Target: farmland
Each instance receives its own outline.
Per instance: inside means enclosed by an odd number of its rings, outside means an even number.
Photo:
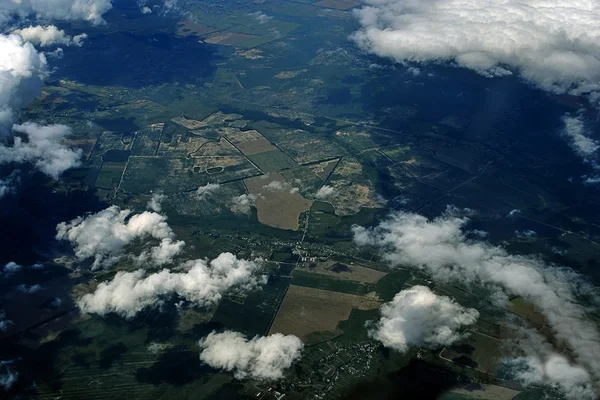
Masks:
[[[293,334],[303,338],[314,332],[327,332],[336,333],[338,322],[348,319],[353,308],[364,310],[376,309],[380,306],[381,302],[369,298],[343,293],[306,287],[291,285],[275,319],[269,333],[279,332],[286,334]]]

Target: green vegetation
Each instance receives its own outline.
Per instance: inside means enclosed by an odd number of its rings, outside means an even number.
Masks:
[[[265,335],[268,331],[278,309],[290,283],[290,278],[281,278],[270,274],[268,283],[262,287],[262,290],[251,293],[241,299],[242,303],[238,302],[238,299],[233,300],[226,297],[220,304],[212,319],[213,323],[221,324],[229,328],[246,334],[250,336],[259,335]]]
[[[293,275],[292,284],[300,286],[310,287],[319,289],[351,294],[358,295],[364,295],[370,292],[374,291],[375,285],[339,279],[334,277],[297,270],[294,270]]]
[[[267,172],[273,172],[292,168],[298,165],[291,158],[284,153],[278,150],[269,151],[248,156],[248,158],[258,166],[262,171]]]

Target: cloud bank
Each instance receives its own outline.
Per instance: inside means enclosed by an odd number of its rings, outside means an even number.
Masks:
[[[277,333],[272,335],[248,339],[238,332],[226,331],[222,333],[211,333],[199,342],[201,349],[200,359],[211,367],[228,371],[233,371],[236,378],[241,379],[248,378],[262,380],[276,380],[282,378],[284,371],[300,358],[303,347],[301,340],[295,336]]]
[[[18,378],[18,372],[14,371],[11,366],[13,362],[11,361],[0,361],[0,386],[6,391],[10,389],[16,382]]]
[[[77,35],[73,37],[66,34],[64,30],[59,30],[55,25],[51,25],[47,26],[30,26],[26,28],[13,30],[13,33],[20,35],[24,41],[31,43],[37,46],[46,47],[61,45],[68,46],[75,46],[79,47],[83,45],[83,41],[87,38],[86,34]]]
[[[82,151],[80,149],[74,150],[69,148],[62,144],[64,138],[72,133],[70,128],[64,125],[54,125],[42,126],[31,122],[27,122],[21,125],[14,125],[12,129],[16,133],[20,133],[26,135],[27,141],[17,135],[14,139],[14,144],[11,146],[5,146],[0,144],[0,164],[15,162],[16,163],[31,163],[39,170],[52,178],[56,179],[65,171],[71,168],[79,166],[81,162]]]
[[[171,262],[182,250],[184,245],[184,241],[174,241],[174,234],[166,221],[166,217],[157,213],[147,211],[131,216],[131,210],[122,210],[117,206],[112,206],[95,214],[77,218],[67,223],[63,222],[57,225],[57,239],[70,241],[73,245],[76,257],[80,260],[94,258],[93,268],[97,268],[110,266],[117,262],[121,257],[125,247],[137,239],[153,238],[160,240],[160,244],[144,252],[139,256],[138,260],[151,262],[160,265]]]
[[[428,272],[435,280],[481,284],[493,290],[495,300],[514,295],[521,296],[535,305],[537,310],[543,313],[558,339],[566,342],[574,353],[578,364],[584,367],[596,380],[600,380],[600,335],[596,327],[587,316],[585,307],[578,303],[578,296],[583,290],[588,288],[582,278],[570,269],[548,266],[536,258],[509,254],[502,248],[480,241],[469,239],[462,230],[468,220],[449,213],[432,220],[414,213],[395,213],[372,230],[357,226],[353,227],[355,244],[370,245],[380,249],[384,257],[390,264],[410,266]]]
[[[154,274],[147,275],[145,271],[141,269],[133,272],[118,272],[111,282],[102,282],[93,293],[84,295],[78,302],[80,309],[85,312],[103,315],[113,312],[130,319],[145,308],[158,305],[162,300],[174,296],[178,296],[196,305],[203,306],[218,302],[224,294],[233,291],[248,291],[256,289],[265,282],[264,277],[258,275],[261,265],[257,262],[237,259],[232,253],[223,253],[209,263],[202,259],[189,261],[184,264],[185,272],[172,272],[166,269]]]
[[[594,154],[598,150],[599,146],[598,142],[589,137],[588,136],[581,116],[575,116],[565,115],[562,119],[565,125],[563,132],[563,135],[568,138],[570,145],[576,153],[584,159],[586,159]]]
[[[316,200],[317,199],[324,200],[333,198],[333,197],[337,196],[337,192],[335,188],[330,186],[324,185],[319,189],[315,195]]]
[[[561,0],[549,1],[527,0],[506,1],[494,0],[366,0],[366,5],[354,13],[363,27],[351,37],[363,49],[374,54],[403,62],[425,63],[430,62],[452,62],[459,66],[471,69],[487,76],[499,76],[517,73],[526,80],[543,89],[558,93],[583,94],[598,91],[600,83],[600,26],[596,23],[600,18],[600,3],[586,0]]]
[[[7,135],[18,111],[29,104],[40,94],[43,78],[47,72],[47,63],[45,55],[37,51],[32,44],[25,41],[18,34],[0,35],[0,135]]]
[[[104,23],[102,16],[112,8],[112,0],[3,0],[0,10],[0,26],[4,25],[13,18],[20,18],[24,19],[33,17],[38,20],[45,21],[87,21],[96,25]]]
[[[425,286],[415,286],[397,293],[392,301],[383,305],[380,309],[381,318],[370,326],[369,334],[385,346],[401,352],[407,351],[409,346],[436,348],[442,346],[448,346],[465,336],[457,331],[462,327],[475,323],[479,315],[478,310],[465,308],[445,296],[438,296]]]
[[[234,213],[239,214],[251,214],[251,208],[255,206],[258,196],[253,194],[243,194],[232,198],[230,208]]]
[[[533,385],[548,384],[567,398],[573,400],[592,400],[597,398],[590,380],[590,376],[585,369],[570,363],[567,359],[560,355],[553,354],[545,359],[531,356],[510,360],[505,364],[512,369],[516,379],[527,385]]]

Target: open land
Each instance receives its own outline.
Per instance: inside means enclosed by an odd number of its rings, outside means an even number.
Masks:
[[[335,332],[340,321],[348,319],[352,309],[369,310],[377,308],[381,305],[379,301],[366,297],[306,287],[291,285],[273,323],[269,333],[276,333],[293,334],[305,339],[311,333],[324,331]]]

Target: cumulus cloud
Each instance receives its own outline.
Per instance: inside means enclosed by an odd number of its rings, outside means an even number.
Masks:
[[[250,214],[251,208],[255,206],[258,196],[253,194],[243,194],[232,198],[230,208],[234,213],[239,214]]]
[[[6,318],[6,314],[4,310],[0,310],[0,332],[5,332],[14,324],[13,321]]]
[[[162,203],[166,198],[166,194],[165,196],[161,191],[153,193],[153,194],[150,200],[149,200],[147,204],[147,208],[158,213],[162,211]]]
[[[537,232],[532,230],[525,230],[521,231],[517,230],[515,232],[516,237],[522,239],[527,238],[531,238],[537,236]]]
[[[145,6],[141,8],[142,15],[143,14],[150,14],[152,13],[152,9],[148,8],[150,7]]]
[[[586,132],[583,120],[581,116],[575,116],[565,115],[562,119],[565,125],[565,126],[562,132],[565,137],[569,140],[571,146],[575,152],[585,160],[588,160],[597,151],[599,146],[598,142],[589,137]]]
[[[289,183],[285,181],[281,181],[276,180],[272,181],[268,184],[263,186],[263,189],[265,189],[269,191],[280,192],[286,191],[292,194],[299,192],[299,188],[293,186]]]
[[[24,293],[30,294],[35,293],[41,290],[42,289],[41,285],[37,284],[33,285],[28,285],[22,284],[18,286],[18,290]]]
[[[18,372],[14,371],[12,367],[13,361],[0,361],[0,386],[6,391],[10,389],[16,382],[18,378]]]
[[[425,286],[415,286],[397,293],[392,301],[383,305],[380,309],[381,318],[370,326],[369,334],[385,346],[404,353],[411,346],[435,348],[442,346],[448,346],[465,336],[458,331],[461,327],[473,324],[479,316],[478,310],[465,308],[446,296],[438,296]]]
[[[132,318],[140,311],[147,307],[155,306],[165,299],[173,296],[177,296],[197,305],[204,306],[218,302],[224,294],[233,291],[247,291],[255,289],[265,282],[265,277],[258,275],[261,265],[257,262],[237,259],[232,253],[223,253],[209,263],[203,259],[188,261],[183,265],[185,272],[175,272],[165,269],[157,273],[147,275],[143,269],[131,272],[118,272],[111,281],[101,283],[93,293],[84,295],[78,302],[80,309],[85,312],[103,315],[113,312],[127,318]]]
[[[120,259],[125,247],[137,239],[153,238],[161,241],[158,246],[144,252],[139,256],[139,260],[153,262],[159,265],[169,262],[183,249],[184,241],[174,242],[174,234],[166,221],[166,217],[157,213],[147,211],[131,216],[131,210],[122,210],[117,206],[112,206],[95,214],[77,218],[67,223],[63,222],[57,225],[57,232],[56,239],[61,240],[67,240],[73,244],[76,257],[80,260],[94,258],[93,269],[112,265]]]
[[[87,38],[87,34],[81,34],[73,37],[66,34],[64,30],[59,30],[55,25],[51,25],[47,26],[30,26],[26,28],[13,30],[13,33],[20,35],[23,39],[25,41],[41,47],[47,47],[60,45],[69,46],[75,46],[79,47],[83,45],[83,41]]]
[[[102,16],[112,8],[112,0],[4,0],[0,9],[0,26],[4,24],[12,18],[20,18],[24,19],[33,17],[38,20],[45,21],[87,21],[93,24],[100,24],[104,23]]]
[[[446,0],[424,1],[402,0],[366,0],[366,5],[355,12],[362,28],[352,36],[354,40],[362,49],[380,56],[391,58],[399,62],[425,63],[430,62],[452,62],[459,66],[468,68],[488,76],[499,76],[517,73],[526,80],[545,90],[576,95],[597,91],[600,86],[600,28],[597,23],[600,16],[600,3],[583,0],[557,0],[552,2],[532,0],[505,1],[491,0]]]
[[[47,72],[47,60],[43,53],[38,52],[31,43],[25,42],[21,36],[16,34],[0,35],[0,135],[7,135],[16,113],[22,108],[28,105],[40,93],[43,79]]]
[[[238,332],[226,331],[222,333],[213,332],[199,342],[201,349],[200,359],[211,367],[228,371],[233,371],[236,378],[241,379],[248,378],[262,380],[275,380],[283,377],[284,370],[290,367],[294,362],[300,358],[304,343],[297,337],[292,335],[285,335],[278,333],[267,336],[257,336],[249,340]]]
[[[15,187],[19,184],[20,180],[19,171],[15,170],[5,178],[0,179],[0,199],[10,194],[14,193]]]
[[[257,12],[250,13],[247,15],[254,17],[260,24],[264,24],[268,22],[268,21],[272,19],[272,17],[267,15],[261,11],[257,11]]]
[[[196,196],[199,200],[204,200],[216,192],[220,189],[220,184],[209,183],[205,185],[198,187],[195,194]]]
[[[538,385],[542,384],[549,385],[569,399],[576,400],[590,400],[597,399],[588,372],[583,368],[572,364],[563,356],[556,354],[552,354],[544,359],[535,356],[521,357],[515,359],[507,360],[504,364],[511,369],[516,379],[527,385]]]
[[[335,188],[327,185],[324,185],[319,189],[315,195],[315,198],[322,200],[330,199],[336,196],[337,196],[337,192]]]
[[[8,146],[0,145],[0,164],[13,162],[18,163],[31,163],[39,170],[52,178],[56,179],[66,170],[80,165],[82,153],[81,149],[74,150],[67,147],[62,143],[66,136],[71,135],[71,129],[64,125],[54,125],[42,126],[31,122],[27,122],[21,125],[13,125],[13,132],[24,134],[28,140],[24,141],[19,135],[14,138],[14,142],[12,146]]]
[[[570,269],[546,265],[537,258],[509,254],[503,248],[480,241],[469,239],[462,231],[468,219],[446,214],[432,220],[414,213],[395,213],[372,230],[357,226],[353,227],[355,243],[359,245],[371,245],[381,249],[384,259],[393,265],[406,265],[425,271],[437,280],[482,284],[493,290],[493,300],[506,299],[510,296],[521,296],[535,305],[537,310],[543,313],[557,338],[566,342],[573,351],[578,363],[587,369],[596,380],[600,380],[600,336],[596,327],[587,316],[586,309],[578,301],[579,293],[590,288],[579,275]]]

